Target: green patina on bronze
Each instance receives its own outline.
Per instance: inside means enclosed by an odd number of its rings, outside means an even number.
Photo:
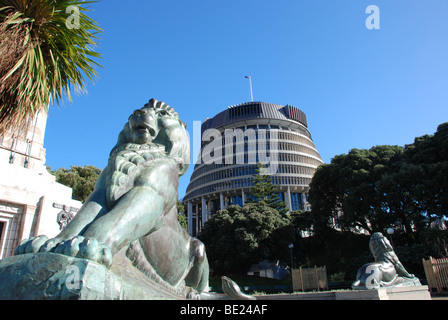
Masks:
[[[418,278],[408,272],[404,267],[397,256],[387,238],[378,232],[373,234],[370,240],[369,245],[370,250],[375,260],[374,262],[363,265],[358,271],[356,280],[352,285],[352,289],[359,290],[378,289],[382,287],[420,286],[421,284]]]
[[[108,165],[103,171],[97,182],[94,190],[75,217],[65,229],[53,239],[41,236],[23,241],[16,249],[16,255],[50,253],[90,261],[83,270],[93,270],[92,263],[100,264],[115,275],[137,271],[156,284],[181,298],[222,298],[221,296],[204,293],[208,283],[209,267],[204,246],[199,240],[191,237],[178,223],[176,206],[177,202],[179,177],[187,171],[190,155],[190,148],[185,126],[174,109],[162,102],[152,99],[144,107],[133,112],[119,135],[117,145],[111,150]],[[223,278],[228,296],[235,298],[252,299],[240,292],[238,287],[228,279]],[[65,259],[64,264],[77,263],[70,260]],[[130,266],[135,270],[129,270]]]

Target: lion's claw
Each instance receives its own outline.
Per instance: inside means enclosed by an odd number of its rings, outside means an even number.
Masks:
[[[50,239],[44,243],[44,245],[40,248],[39,252],[53,252],[57,244],[59,244],[61,240],[56,238],[52,238],[54,239]]]
[[[35,253],[39,251],[42,246],[49,239],[45,236],[39,236],[29,239],[23,240],[15,250],[14,254],[17,255],[32,253]]]
[[[109,268],[112,263],[112,255],[109,248],[104,245],[99,243],[96,239],[92,238],[86,238],[82,236],[77,236],[72,239],[63,241],[56,245],[54,252],[65,255],[94,261],[104,265]]]
[[[68,256],[87,259],[97,262],[104,265],[109,268],[112,263],[112,254],[109,248],[104,245],[99,243],[95,238],[86,238],[82,236],[77,236],[72,239],[67,240],[53,239],[49,239],[44,236],[35,237],[35,238],[28,239],[21,242],[15,251],[15,255],[40,252],[51,252]]]

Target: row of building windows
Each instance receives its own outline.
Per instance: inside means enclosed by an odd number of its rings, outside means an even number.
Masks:
[[[315,157],[320,158],[320,154],[315,150],[305,146],[287,142],[282,142],[280,143],[279,144],[279,150],[292,151],[296,152],[305,153],[311,155]]]
[[[197,177],[212,170],[220,168],[224,166],[235,164],[245,164],[249,165],[258,163],[259,162],[293,162],[306,164],[318,167],[323,163],[320,159],[320,155],[314,150],[303,146],[287,143],[283,143],[279,146],[281,151],[289,151],[287,152],[275,152],[264,150],[259,152],[253,151],[249,151],[237,153],[235,152],[233,156],[226,159],[225,155],[216,159],[208,158],[204,159],[204,163],[197,163],[191,178],[193,180]],[[298,154],[299,152],[304,153],[311,156],[309,156]]]
[[[281,162],[291,162],[295,163],[306,164],[317,167],[323,164],[323,162],[314,158],[293,153],[279,153],[278,156],[278,161]]]
[[[273,184],[281,186],[281,185],[290,186],[308,186],[311,182],[312,178],[302,177],[281,176],[274,176],[273,179]]]
[[[308,135],[293,131],[294,130],[283,130],[273,129],[271,125],[269,129],[268,126],[259,125],[257,126],[251,126],[228,129],[219,132],[219,138],[218,135],[218,129],[213,129],[217,131],[209,131],[201,136],[205,139],[201,143],[201,149],[217,139],[221,140],[223,147],[228,139],[233,138],[232,142],[238,143],[243,137],[245,143],[258,140],[259,139],[267,139],[265,140],[276,139],[278,142],[283,141],[294,141],[314,149],[316,149],[314,144],[310,138],[307,138]],[[227,134],[227,140],[225,139]]]
[[[304,136],[293,131],[289,131],[287,132],[283,131],[279,131],[278,133],[278,137],[279,141],[294,141],[299,143],[310,147],[311,148],[316,149],[316,148],[313,142],[308,138],[304,137]]]
[[[236,177],[243,176],[252,176],[256,174],[257,165],[247,165],[249,166],[239,167],[227,168],[223,170],[212,172],[197,179],[192,178],[187,191],[192,190],[196,187],[214,181]],[[310,176],[314,175],[315,169],[314,167],[308,167],[299,165],[285,164],[279,164],[277,167],[277,174],[285,174],[306,175]],[[213,169],[211,169],[206,172],[209,172]]]
[[[227,191],[234,191],[237,189],[252,187],[254,185],[252,176],[251,178],[244,178],[226,181],[215,183],[207,186],[201,187],[195,190],[191,187],[191,192],[187,192],[185,199],[189,199],[203,195],[213,193]],[[308,186],[311,182],[311,178],[303,177],[279,176],[273,176],[272,179],[273,183],[278,186]]]
[[[304,210],[304,201],[308,201],[307,198],[307,194],[297,193],[290,192],[290,205],[291,211],[295,211]],[[243,202],[243,195],[241,194],[223,198],[225,207],[232,205],[239,205],[241,207],[251,199],[255,199],[249,194],[245,195],[245,198]],[[217,198],[212,200],[208,200],[207,208],[207,212],[211,213],[213,215],[216,211],[220,209],[220,200]],[[193,206],[193,211],[200,215],[203,212],[201,203],[194,203]],[[285,192],[279,192],[277,195],[281,201],[287,202],[287,196]]]
[[[279,142],[277,145],[271,141],[267,141],[265,145],[251,144],[246,143],[244,146],[244,151],[239,149],[235,143],[232,148],[226,149],[222,149],[221,151],[223,155],[223,162],[230,164],[238,164],[254,162],[254,161],[259,162],[259,157],[267,157],[271,158],[276,156],[276,152],[283,151],[289,151],[298,153],[302,153],[313,156],[320,159],[320,154],[316,150],[309,147],[292,142]],[[226,151],[228,151],[230,156],[227,156]],[[258,160],[254,160],[255,157]]]

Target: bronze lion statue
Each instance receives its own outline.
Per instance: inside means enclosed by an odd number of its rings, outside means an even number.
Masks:
[[[364,264],[358,271],[356,280],[352,285],[352,289],[359,290],[377,289],[383,287],[419,286],[421,284],[418,278],[411,274],[405,269],[393,249],[388,239],[379,232],[375,232],[371,237],[369,244],[370,250],[375,260],[375,262]]]
[[[185,125],[173,108],[152,98],[144,107],[133,112],[119,135],[117,144],[111,151],[107,167],[102,172],[92,193],[74,218],[62,232],[52,239],[42,236],[23,241],[17,248],[15,253],[20,254],[40,252],[52,252],[95,261],[110,268],[117,253],[123,252],[136,268],[152,279],[178,292],[187,292],[184,288],[192,288],[197,295],[207,295],[203,292],[208,284],[209,268],[204,246],[199,240],[192,237],[179,225],[177,207],[179,177],[187,171],[190,154],[190,147]],[[239,289],[229,279],[225,279],[231,292],[239,293]]]

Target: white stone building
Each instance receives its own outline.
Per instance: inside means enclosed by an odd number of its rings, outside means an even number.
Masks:
[[[13,255],[14,250],[21,240],[44,234],[50,238],[56,236],[60,230],[81,206],[81,202],[72,199],[72,189],[56,182],[55,177],[48,173],[45,166],[45,158],[44,139],[47,115],[39,112],[34,118],[29,120],[26,126],[16,132],[10,131],[0,137],[0,259]]]

